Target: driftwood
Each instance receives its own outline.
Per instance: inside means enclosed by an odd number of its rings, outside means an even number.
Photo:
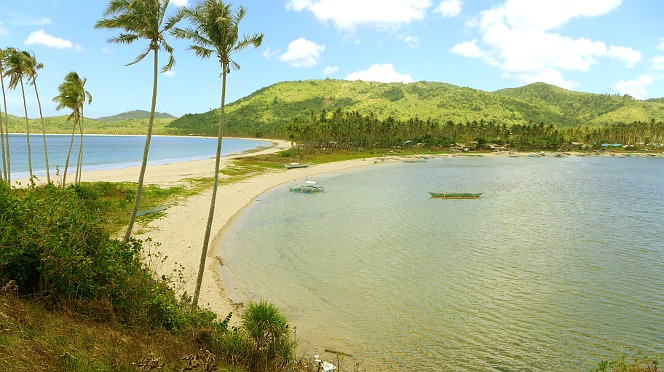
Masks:
[[[352,355],[347,353],[342,352],[331,349],[325,349],[325,352],[341,355],[347,356],[348,357],[352,357]]]

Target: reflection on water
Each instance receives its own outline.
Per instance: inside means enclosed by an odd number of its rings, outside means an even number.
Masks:
[[[414,164],[388,164],[331,174],[317,180],[326,186],[325,194],[303,195],[288,192],[286,186],[272,190],[245,211],[222,240],[220,251],[226,269],[237,281],[234,291],[239,300],[267,298],[285,311],[305,349],[315,347],[342,350],[383,369],[430,370],[450,369],[545,370],[589,370],[599,360],[640,351],[647,354],[664,351],[664,285],[664,199],[659,195],[664,188],[664,163],[661,158],[496,158],[464,159],[451,157]],[[483,198],[474,200],[445,200],[429,198],[428,191],[457,191],[484,192]]]

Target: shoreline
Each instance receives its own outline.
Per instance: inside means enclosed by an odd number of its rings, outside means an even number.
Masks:
[[[212,246],[208,253],[199,302],[200,306],[209,309],[222,318],[232,311],[237,316],[240,309],[239,300],[244,299],[231,268],[225,267],[218,257],[220,241],[239,214],[266,191],[285,184],[328,173],[367,166],[401,162],[418,159],[415,155],[403,156],[392,154],[387,156],[349,160],[320,164],[305,168],[271,171],[251,178],[219,186],[211,237]],[[173,274],[175,270],[180,270],[185,282],[175,289],[192,295],[197,275],[212,189],[211,187],[198,194],[172,203],[164,212],[163,216],[135,229],[134,237],[143,240],[150,239],[151,243],[145,242],[146,249],[162,255],[164,261],[153,268],[159,276]],[[145,184],[155,184],[161,186],[170,186],[181,184],[186,178],[212,177],[215,159],[208,159],[148,165],[145,175]],[[87,171],[82,174],[82,182],[136,182],[141,166],[123,168]],[[259,148],[222,157],[221,168],[225,167],[233,158],[249,155],[257,155],[277,152],[291,147],[290,141],[262,139],[271,143],[270,147]],[[526,157],[534,154],[526,152],[516,153],[502,152],[498,153],[464,153],[429,155],[428,158],[453,157],[504,157],[513,156]],[[612,156],[608,153],[590,154],[580,154],[569,152],[563,156]],[[12,181],[12,183],[21,182],[28,184],[26,179]],[[557,154],[549,152],[545,156],[550,157]]]

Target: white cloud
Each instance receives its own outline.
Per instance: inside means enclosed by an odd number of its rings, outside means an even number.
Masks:
[[[323,74],[324,75],[330,75],[335,73],[339,71],[339,68],[336,66],[328,66],[324,69]]]
[[[53,36],[45,32],[44,29],[40,29],[31,33],[24,42],[27,45],[36,45],[40,44],[49,47],[60,49],[68,49],[74,47],[73,43],[71,41]]]
[[[598,16],[610,12],[619,6],[623,0],[559,0],[553,1],[507,0],[502,4],[481,12],[479,18],[465,24],[476,27],[481,35],[479,39],[458,43],[450,51],[466,57],[480,58],[489,65],[500,68],[506,76],[514,76],[526,82],[542,81],[570,89],[578,84],[567,80],[562,77],[562,71],[588,71],[603,58],[611,58],[619,60],[628,67],[634,66],[641,58],[641,54],[632,48],[621,46],[606,46],[605,42],[592,40],[583,37],[572,38],[555,31],[573,18]]]
[[[412,47],[414,47],[418,45],[419,41],[419,37],[415,36],[407,35],[409,36],[405,36],[401,39],[405,42],[404,43]]]
[[[172,3],[177,6],[179,7],[183,7],[188,6],[188,0],[172,0]]]
[[[664,38],[660,38],[660,39],[656,47],[658,50],[663,51],[664,51]]]
[[[445,17],[454,17],[459,15],[461,11],[463,5],[463,1],[459,0],[445,0],[440,3],[438,7],[433,12],[439,12]]]
[[[164,75],[168,77],[174,77],[176,76],[176,72],[173,70],[170,70],[163,72]]]
[[[395,28],[424,18],[426,12],[432,5],[432,0],[291,0],[286,5],[286,9],[297,11],[310,11],[320,22],[331,22],[339,29],[345,31],[353,31],[360,27]]]
[[[640,52],[628,47],[616,46],[611,45],[607,51],[607,55],[611,58],[617,59],[624,62],[625,66],[629,68],[634,67],[636,63],[641,60],[641,56]]]
[[[657,71],[664,71],[664,56],[658,56],[653,59],[653,62],[651,66],[651,69]]]
[[[644,99],[648,96],[647,89],[648,86],[652,85],[655,79],[653,75],[642,75],[637,78],[637,80],[623,81],[618,82],[615,86],[616,91],[622,94],[627,94],[637,99]]]
[[[545,1],[519,0],[507,0],[504,4],[482,12],[481,16],[483,22],[494,23],[498,21],[512,25],[515,28],[533,30],[550,30],[558,28],[573,18],[578,17],[592,17],[606,14],[615,9],[622,3],[622,0],[567,0]]]
[[[299,38],[289,44],[287,52],[280,56],[280,60],[287,63],[293,67],[310,67],[317,64],[321,54],[325,49],[325,45],[318,45],[315,43],[307,40],[303,38]]]
[[[401,74],[397,73],[392,64],[374,64],[366,70],[352,73],[346,76],[346,80],[353,80],[372,81],[385,83],[394,82],[410,83],[414,81],[410,74]]]
[[[459,43],[452,47],[450,51],[461,56],[477,58],[482,56],[482,52],[477,45],[477,40],[471,40],[473,41]]]
[[[269,59],[274,56],[277,52],[273,50],[269,47],[267,47],[265,51],[262,54],[263,57],[267,59]]]

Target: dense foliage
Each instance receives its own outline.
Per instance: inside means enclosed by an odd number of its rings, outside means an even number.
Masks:
[[[104,117],[100,117],[94,120],[101,122],[114,122],[127,120],[138,119],[148,119],[150,115],[150,111],[140,110],[134,110],[122,113],[111,116]],[[175,119],[175,116],[168,113],[155,112],[154,115],[155,118],[166,119]]]
[[[126,243],[111,237],[104,227],[112,201],[100,197],[100,190],[112,194],[113,184],[83,184],[62,189],[50,184],[45,186],[22,189],[10,189],[5,182],[0,182],[0,287],[5,287],[7,283],[15,283],[19,294],[37,299],[51,307],[66,308],[90,319],[108,321],[133,328],[163,329],[175,333],[205,334],[199,341],[222,361],[251,370],[282,370],[293,366],[296,361],[294,352],[295,342],[286,320],[273,305],[266,302],[250,303],[242,314],[242,324],[238,327],[229,326],[231,315],[218,321],[213,313],[197,308],[192,312],[189,296],[185,293],[179,299],[175,291],[178,270],[171,276],[156,277],[150,265],[156,259],[154,253],[147,251],[150,245],[133,239]]]
[[[305,121],[309,112],[334,111],[339,108],[345,111],[356,111],[364,115],[373,114],[381,121],[391,117],[395,120],[403,121],[418,117],[442,124],[449,122],[460,123],[479,121],[490,122],[508,126],[542,123],[556,127],[595,126],[664,120],[664,102],[657,99],[643,101],[627,96],[573,92],[549,84],[537,83],[518,88],[489,92],[437,82],[385,83],[325,79],[278,83],[255,92],[226,106],[226,135],[268,137],[283,137],[283,129],[295,116]],[[220,114],[217,109],[205,113],[185,115],[169,124],[168,128],[182,134],[213,135],[213,124]]]
[[[629,124],[604,125],[599,127],[580,126],[559,128],[541,123],[516,124],[511,126],[482,120],[462,123],[447,122],[441,125],[430,119],[411,118],[406,120],[399,120],[391,117],[381,120],[374,114],[363,115],[356,111],[346,112],[338,109],[330,113],[323,111],[318,114],[311,112],[306,120],[295,118],[286,128],[288,138],[310,152],[315,152],[319,150],[388,148],[418,145],[442,149],[458,147],[485,150],[491,145],[524,151],[531,150],[591,149],[601,149],[603,144],[614,144],[631,145],[630,149],[649,149],[660,148],[664,142],[664,121],[636,122]]]

